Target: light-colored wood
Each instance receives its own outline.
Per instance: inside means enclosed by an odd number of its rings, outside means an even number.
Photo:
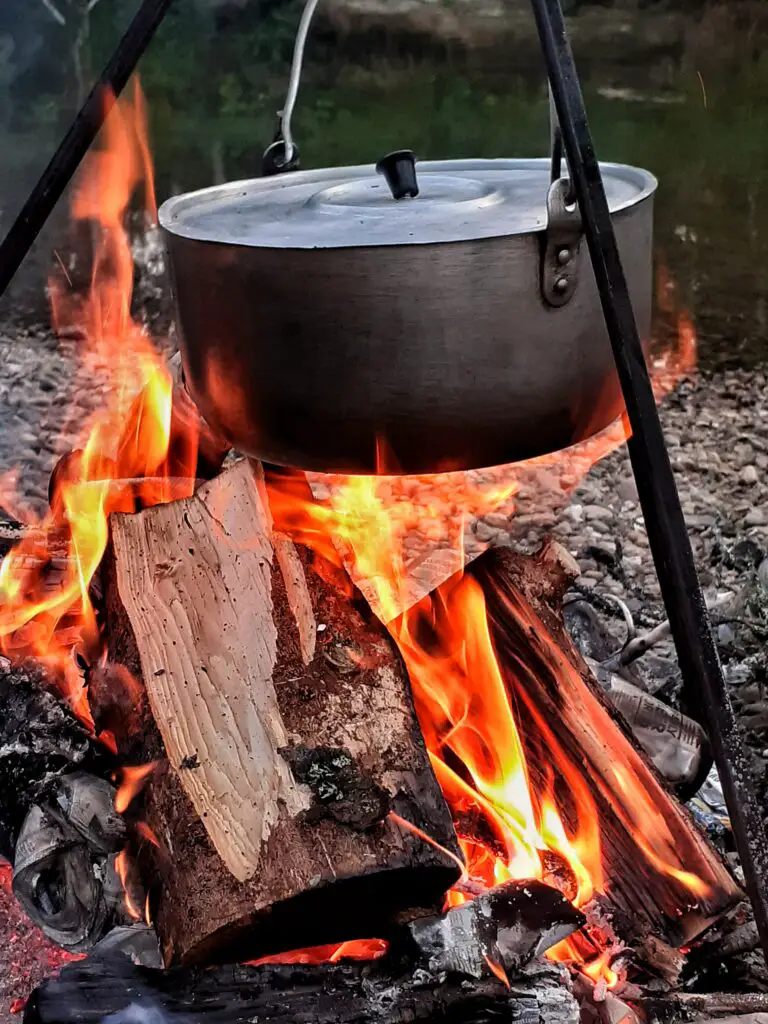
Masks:
[[[248,464],[243,461],[201,489],[192,497],[131,515],[115,515],[112,520],[118,591],[135,634],[151,710],[160,730],[169,759],[220,857],[239,882],[253,877],[280,810],[293,817],[309,806],[309,793],[293,779],[289,767],[278,752],[289,740],[277,703],[272,677],[277,657],[277,631],[273,618],[271,571],[274,552],[269,533],[269,519]],[[307,661],[314,651],[314,619],[301,565],[289,541],[280,541],[279,554]],[[196,770],[183,770],[182,764],[200,764]]]
[[[405,669],[386,630],[317,570],[312,554],[274,531],[260,469],[242,460],[183,500],[111,518],[112,538],[103,566],[109,659],[135,675],[139,696],[127,709],[116,690],[102,686],[98,716],[109,723],[122,757],[131,764],[158,762],[135,810],[159,839],[145,850],[144,876],[153,894],[153,916],[166,963],[234,962],[281,950],[387,933],[396,914],[414,906],[435,907],[457,875],[455,833],[419,730]],[[436,848],[397,823],[402,820],[416,823],[440,845]]]

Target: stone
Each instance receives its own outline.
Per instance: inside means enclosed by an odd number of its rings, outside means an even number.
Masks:
[[[636,502],[638,499],[638,491],[634,476],[631,474],[622,478],[617,485],[616,492],[619,497],[622,501],[627,501]]]
[[[491,543],[499,541],[507,537],[507,531],[496,529],[488,524],[483,520],[478,520],[474,528],[475,535],[479,541],[486,543]]]
[[[742,483],[748,486],[753,486],[758,483],[759,477],[758,471],[754,465],[750,464],[745,466],[741,472],[739,478]]]
[[[763,507],[758,506],[748,511],[744,518],[744,523],[746,527],[757,526],[763,526],[768,525],[768,515]]]
[[[601,520],[610,520],[614,518],[613,510],[594,504],[584,505],[584,515],[588,521]]]
[[[562,514],[570,519],[574,524],[578,524],[584,519],[584,507],[580,504],[575,503],[568,506],[564,509]]]
[[[483,521],[489,526],[495,529],[506,530],[509,528],[510,521],[510,517],[499,512],[491,512],[483,517]]]

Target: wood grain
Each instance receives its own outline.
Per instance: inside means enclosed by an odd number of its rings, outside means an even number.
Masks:
[[[278,750],[289,742],[272,681],[277,655],[277,631],[272,617],[271,572],[273,549],[269,541],[266,515],[251,473],[244,467],[222,476],[220,483],[203,485],[193,497],[136,514],[113,516],[113,541],[118,565],[117,586],[136,636],[147,694],[170,761],[177,771],[183,763],[199,763],[197,771],[179,771],[179,778],[219,855],[237,880],[245,881],[258,870],[261,854],[275,823],[280,802],[293,817],[310,804],[309,793],[296,783]]]

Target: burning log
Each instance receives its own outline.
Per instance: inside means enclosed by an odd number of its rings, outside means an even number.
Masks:
[[[131,1008],[130,1014],[173,1015],[200,1021],[243,1022],[257,1020],[266,1024],[298,1024],[309,1019],[315,1024],[394,1024],[398,1022],[518,1020],[531,1024],[576,1024],[580,1012],[571,994],[566,971],[534,957],[583,924],[583,916],[556,891],[538,882],[510,882],[442,915],[420,920],[397,932],[389,952],[373,964],[328,964],[320,966],[263,964],[201,970],[179,967],[164,971],[136,968],[128,956],[95,954],[41,986],[27,1004],[26,1024],[89,1024]]]
[[[152,856],[154,918],[167,962],[217,962],[362,936],[386,935],[400,910],[433,906],[458,875],[456,841],[447,807],[431,770],[412,704],[406,673],[383,627],[355,602],[324,581],[308,553],[271,532],[268,504],[250,466],[242,461],[184,500],[112,518],[112,547],[104,568],[110,657],[144,683],[131,701],[136,712],[117,739],[120,754],[130,763],[159,762],[144,793],[144,819],[159,843]],[[111,712],[108,706],[95,702],[94,717]],[[402,823],[409,823],[439,845],[429,843]]]
[[[676,947],[687,942],[743,897],[725,866],[660,779],[603,693],[567,635],[560,611],[570,572],[557,555],[557,546],[549,544],[533,559],[502,548],[487,552],[468,569],[484,593],[493,647],[506,685],[514,702],[534,793],[551,795],[572,836],[579,833],[579,811],[587,808],[598,823],[606,892],[612,912],[615,932],[637,947],[650,934]],[[551,765],[556,764],[561,784],[553,784]]]
[[[578,1024],[579,1008],[570,991],[565,970],[539,960],[509,975],[506,984],[500,979],[504,966],[485,964],[483,974],[466,973],[454,966],[448,972],[426,968],[417,949],[415,958],[404,951],[370,964],[337,963],[311,966],[305,964],[220,967],[206,970],[178,967],[163,971],[136,967],[126,956],[94,957],[64,969],[58,978],[47,981],[30,997],[25,1014],[25,1024],[94,1024],[130,1008],[124,1022],[173,1018],[236,1024],[257,1020],[263,1024],[396,1024],[439,1021],[481,1022],[491,1020],[517,1020],[530,1024]],[[110,1017],[117,1024],[123,1017]]]

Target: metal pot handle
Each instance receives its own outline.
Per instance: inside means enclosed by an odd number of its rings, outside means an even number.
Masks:
[[[567,304],[573,296],[578,282],[582,233],[581,215],[575,200],[569,177],[562,177],[563,148],[561,132],[550,87],[549,94],[550,132],[550,184],[546,202],[547,212],[547,225],[542,239],[540,285],[543,300],[550,306],[561,307]]]
[[[306,41],[313,16],[319,0],[307,0],[300,21],[294,46],[288,89],[284,106],[278,113],[278,121],[276,133],[273,141],[264,153],[262,163],[262,173],[266,176],[299,169],[299,152],[292,135],[291,120],[299,89]]]

